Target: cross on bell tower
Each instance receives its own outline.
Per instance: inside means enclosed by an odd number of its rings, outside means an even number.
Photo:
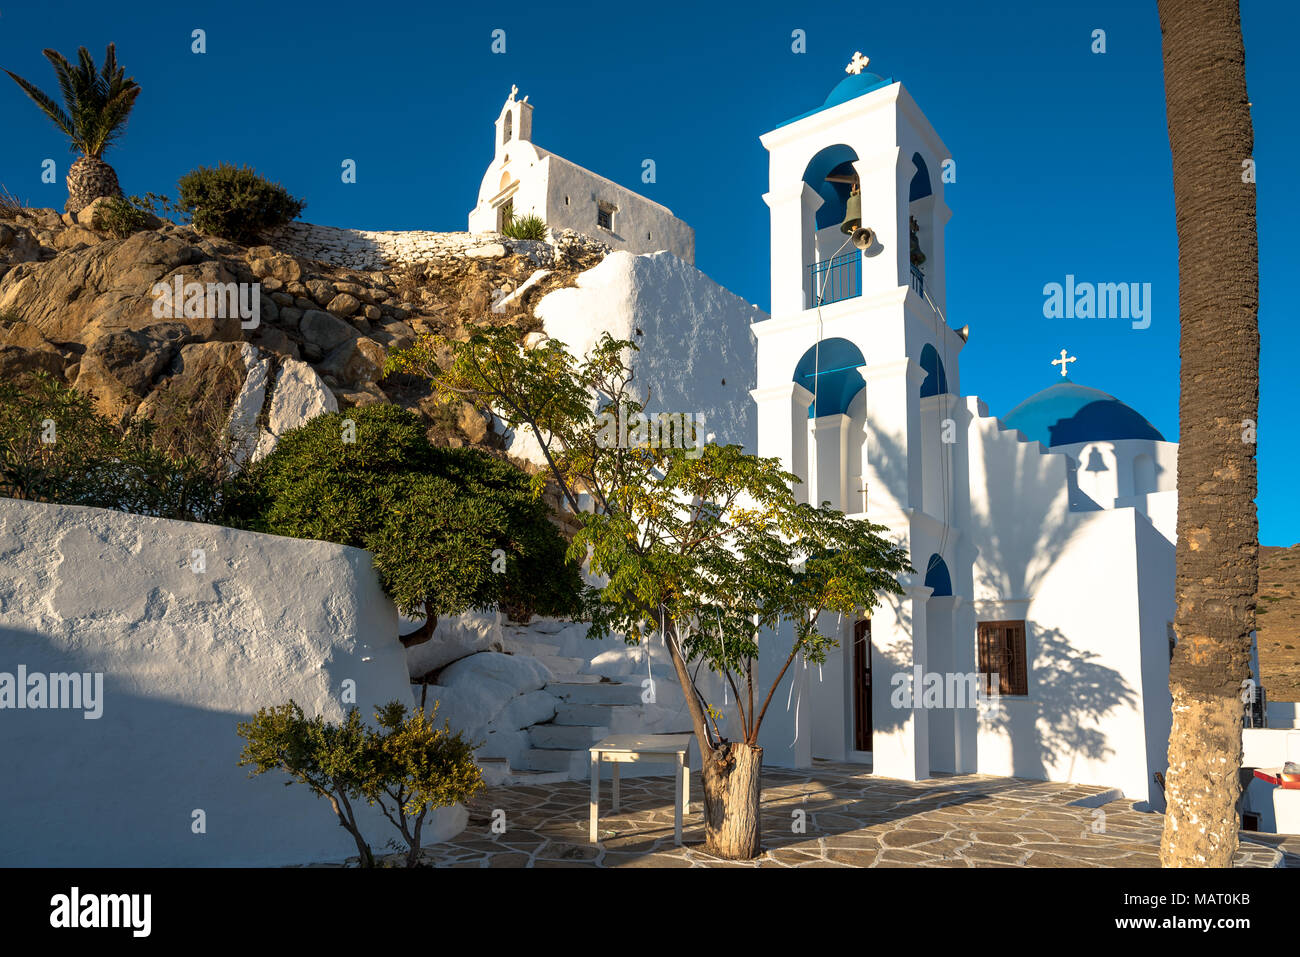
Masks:
[[[1060,352],[1060,358],[1052,360],[1051,364],[1061,366],[1061,376],[1064,378],[1067,374],[1068,363],[1077,361],[1077,357],[1071,356],[1067,358],[1067,350],[1063,349]]]

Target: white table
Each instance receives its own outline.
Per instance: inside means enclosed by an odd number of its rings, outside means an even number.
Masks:
[[[598,813],[600,773],[602,761],[612,763],[612,810],[617,811],[619,807],[619,772],[621,763],[656,762],[674,762],[676,767],[674,831],[676,845],[682,844],[682,813],[689,813],[690,762],[689,758],[691,733],[679,734],[621,734],[608,736],[590,748],[590,774],[591,784],[590,807],[590,841],[596,843],[598,836]]]

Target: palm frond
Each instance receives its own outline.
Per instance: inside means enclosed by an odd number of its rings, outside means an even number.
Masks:
[[[24,91],[69,138],[73,149],[98,158],[122,133],[140,88],[133,78],[127,78],[116,59],[115,44],[109,43],[102,67],[97,70],[92,56],[84,46],[78,49],[78,61],[75,66],[57,51],[50,49],[41,51],[54,69],[64,104],[63,109],[49,96],[27,81],[6,70]]]

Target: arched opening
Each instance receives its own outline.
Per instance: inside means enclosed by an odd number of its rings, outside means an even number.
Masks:
[[[912,160],[915,170],[909,186],[909,246],[910,280],[913,287],[919,295],[923,295],[925,286],[925,267],[933,248],[933,191],[928,167],[920,153],[913,153]]]
[[[512,135],[512,125],[513,115],[512,111],[507,110],[503,118],[502,131],[502,145],[508,143]]]
[[[846,413],[851,401],[866,385],[860,369],[866,363],[862,353],[852,342],[841,338],[830,338],[807,350],[796,365],[793,381],[814,394],[815,400],[809,407],[808,417],[814,419],[829,415]]]
[[[840,229],[849,209],[850,199],[855,197],[860,187],[858,175],[853,165],[858,157],[853,149],[842,144],[825,147],[813,156],[805,169],[803,181],[821,197],[822,203],[803,225],[804,230],[811,233],[811,260],[807,265],[806,283],[807,301],[815,306],[861,295],[861,251],[846,242],[849,236]]]
[[[1153,493],[1158,490],[1156,465],[1152,456],[1144,453],[1135,457],[1133,464],[1134,495],[1142,495]]]
[[[924,585],[932,589],[932,597],[947,597],[953,595],[950,575],[947,565],[938,553],[933,553],[928,562],[924,581]]]
[[[948,393],[949,389],[943,364],[938,352],[932,344],[926,344],[922,350],[919,363],[926,376],[920,387],[920,398]]]

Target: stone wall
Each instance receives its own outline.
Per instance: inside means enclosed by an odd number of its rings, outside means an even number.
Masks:
[[[556,255],[572,248],[608,250],[605,246],[583,235],[566,230],[553,234],[550,242],[511,239],[496,233],[413,231],[373,231],[342,228],[295,222],[264,235],[265,241],[278,250],[292,255],[364,271],[387,269],[453,257],[490,258],[515,253],[528,257],[544,268],[554,265]]]
[[[355,702],[370,722],[376,705],[394,700],[414,705],[394,605],[382,592],[368,552],[352,548],[104,510],[0,499],[0,779],[0,866],[258,866],[341,859],[357,852],[326,802],[278,772],[251,779],[237,763],[243,743],[235,728],[261,708],[295,700],[308,713],[342,719],[345,688],[354,687]],[[101,674],[96,718],[82,708],[14,708],[14,686],[21,675]],[[462,807],[436,811],[424,828],[427,842],[447,839],[464,828],[468,816]],[[360,808],[363,830],[377,851],[396,833],[377,811]]]

